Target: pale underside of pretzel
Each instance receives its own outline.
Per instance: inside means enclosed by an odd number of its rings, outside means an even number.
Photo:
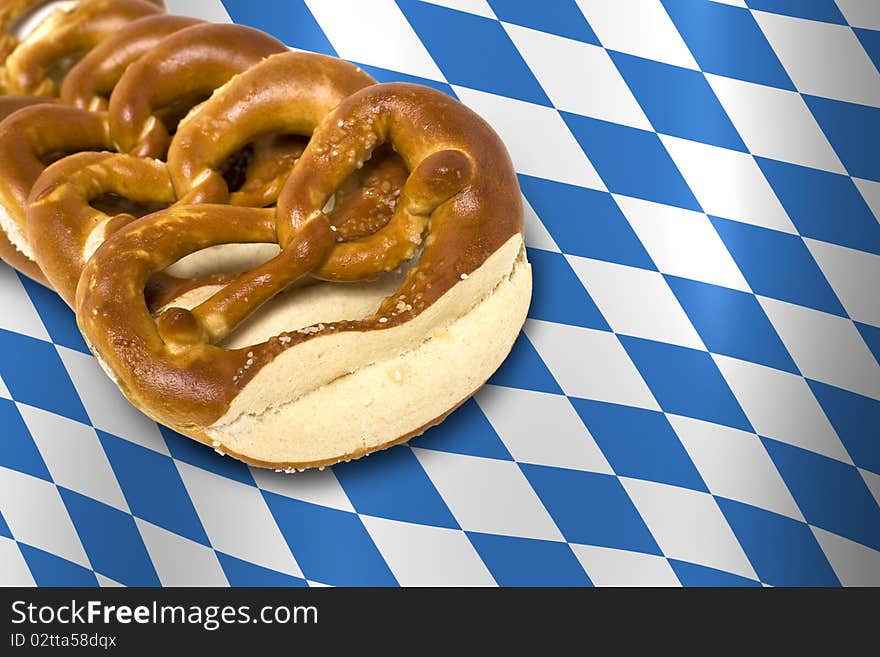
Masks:
[[[162,7],[148,0],[79,0],[73,7],[66,9],[57,9],[41,22],[6,58],[4,70],[6,90],[11,93],[53,96],[58,94],[58,79],[72,64],[76,58],[93,49],[108,37],[138,18],[163,12]]]
[[[248,209],[214,205],[176,206],[127,225],[109,238],[87,264],[77,290],[76,307],[79,324],[97,356],[132,401],[152,418],[255,464],[302,468],[359,456],[400,441],[439,421],[485,381],[507,354],[526,315],[531,279],[523,254],[521,197],[507,152],[494,132],[468,109],[442,93],[410,84],[366,86],[319,119],[309,102],[288,105],[285,121],[305,125],[318,120],[312,140],[284,187],[276,209]],[[237,328],[274,297],[307,276],[352,283],[382,276],[413,258],[422,252],[397,289],[364,317],[302,326],[258,342],[226,349]],[[154,318],[143,296],[149,278],[191,253],[219,244],[277,242],[282,250],[278,256],[236,278],[199,303],[168,307]],[[332,220],[322,210],[347,179],[385,142],[390,142],[411,171],[388,222],[368,234],[339,242]],[[391,410],[386,422],[360,422],[375,393],[377,407]],[[295,422],[323,406],[335,420],[313,417],[306,427]],[[322,427],[332,429],[334,435],[320,435]]]

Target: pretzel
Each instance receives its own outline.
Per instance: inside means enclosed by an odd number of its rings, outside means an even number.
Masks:
[[[88,112],[49,106],[31,110],[0,126],[0,161],[4,174],[0,179],[0,257],[30,277],[43,282],[47,280],[34,262],[34,252],[26,235],[25,202],[33,184],[45,167],[45,161],[85,149],[109,149],[113,147],[106,115],[91,116]],[[77,97],[88,100],[88,106],[97,107],[96,94],[111,88],[126,67],[147,46],[144,25],[154,40],[170,30],[194,24],[193,20],[159,14],[132,23],[97,47],[74,67],[66,80],[67,100],[76,105]],[[42,22],[43,33],[29,36],[24,45],[34,51],[54,38],[61,39],[82,27],[81,34],[94,41],[98,41],[105,19],[114,25],[126,11],[143,12],[147,6],[154,13],[162,3],[108,5],[102,2],[83,2],[70,11],[58,9]],[[0,101],[0,120],[5,119],[15,109],[37,103],[37,96],[1,96]],[[0,16],[11,20],[40,3],[21,0],[5,7]],[[66,42],[55,54],[73,46]],[[119,34],[129,37],[129,41],[120,41]],[[109,42],[110,49],[102,46]]]
[[[34,262],[22,254],[9,239],[4,230],[0,230],[0,258],[8,262],[31,278],[45,284],[47,280]],[[0,121],[17,111],[26,107],[46,102],[48,100],[40,97],[10,95],[12,96],[0,96]],[[3,215],[2,208],[0,208],[0,223],[2,223]]]
[[[55,10],[36,27],[15,49],[5,60],[5,74],[7,90],[12,93],[53,96],[57,95],[59,70],[64,71],[69,68],[71,59],[91,50],[107,38],[132,21],[145,16],[162,12],[163,8],[148,0],[80,0],[72,8]]]
[[[107,236],[136,217],[126,211],[113,215],[94,207],[94,201],[109,194],[139,204],[169,204],[187,196],[209,201],[261,206],[277,198],[282,180],[288,176],[316,124],[348,95],[376,82],[368,75],[337,59],[303,53],[288,53],[275,56],[241,75],[191,116],[174,141],[173,165],[123,154],[83,153],[67,157],[49,167],[33,185],[27,205],[27,233],[38,263],[55,289],[72,306],[78,280],[86,261]],[[344,238],[383,226],[392,216],[389,202],[405,183],[406,171],[400,158],[386,151],[347,180],[332,215],[339,235]],[[287,136],[256,141],[253,155],[241,175],[244,181],[239,190],[230,194],[227,178],[216,168],[258,135],[275,132]],[[181,291],[220,282],[210,277],[192,281],[166,275],[152,281],[151,293],[156,303],[179,296]],[[278,113],[272,102],[248,100],[251,88],[276,89],[270,99],[295,108],[308,107],[312,119],[308,124]],[[235,111],[241,128],[221,139],[218,131],[225,132],[224,117]],[[205,185],[190,186],[188,172],[205,181]],[[244,103],[246,109],[235,110],[235,105]],[[288,134],[299,131],[302,137]]]
[[[185,28],[201,23],[199,19],[166,14],[158,14],[136,20],[109,37],[91,51],[70,70],[60,87],[60,99],[66,104],[90,110],[106,110],[110,95],[128,67],[151,50],[166,37]]]
[[[480,387],[508,353],[525,318],[531,290],[530,269],[523,253],[521,196],[509,157],[497,135],[475,114],[442,92],[411,84],[396,83],[364,87],[324,117],[316,110],[320,94],[304,85],[297,102],[286,103],[266,86],[266,116],[303,130],[316,124],[311,141],[285,184],[275,209],[234,208],[212,204],[175,206],[122,227],[97,250],[85,268],[77,288],[76,307],[79,325],[96,356],[134,404],[157,421],[254,465],[287,469],[320,466],[354,458],[408,439],[436,423]],[[400,154],[410,172],[389,221],[370,234],[341,241],[323,209],[346,180],[386,141]],[[189,254],[222,243],[278,243],[280,255],[215,290],[176,301],[153,317],[143,295],[149,277]],[[350,284],[325,284],[281,294],[309,275]],[[365,292],[355,317],[340,307],[350,290]],[[287,330],[273,335],[271,315],[275,296]],[[210,150],[208,140],[180,148],[189,154]],[[384,300],[363,280],[378,277]],[[215,107],[213,98],[197,114],[210,116]],[[410,266],[403,279],[389,270]],[[190,184],[202,177],[189,172],[183,180]],[[273,67],[280,57],[256,67]],[[231,93],[238,80],[218,95]],[[177,154],[179,133],[170,151]]]

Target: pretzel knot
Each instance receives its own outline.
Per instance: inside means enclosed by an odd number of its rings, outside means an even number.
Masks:
[[[217,205],[178,205],[131,223],[110,236],[86,265],[76,293],[78,323],[96,355],[131,400],[154,419],[249,462],[279,468],[309,467],[357,457],[414,436],[437,422],[480,387],[506,356],[526,316],[532,280],[523,249],[521,196],[507,151],[490,127],[464,106],[442,93],[415,85],[397,83],[363,87],[321,118],[308,145],[283,188],[276,209],[235,208]],[[226,243],[278,243],[280,254],[224,284],[198,289],[152,314],[143,294],[149,279],[191,253]],[[399,195],[380,186],[361,199],[381,198],[392,215],[384,222],[342,221],[327,207],[352,175],[369,165],[388,142],[403,160],[409,173]],[[315,118],[310,102],[288,103],[284,122],[305,129]],[[307,277],[334,282],[290,288]],[[212,113],[212,100],[200,112]]]
[[[262,61],[269,54],[288,51],[279,41],[245,26],[193,24],[193,20],[159,14],[135,21],[93,50],[72,69],[62,85],[63,98],[78,106],[44,105],[10,116],[0,127],[0,223],[6,240],[0,240],[0,256],[40,282],[45,280],[34,261],[39,258],[47,268],[49,280],[70,304],[82,265],[82,248],[56,252],[64,238],[70,247],[70,226],[84,223],[94,212],[88,203],[100,198],[99,186],[108,194],[121,195],[107,175],[101,185],[87,174],[97,165],[95,158],[79,159],[79,152],[129,150],[145,158],[165,158],[168,149],[169,132],[177,128],[178,118],[241,72]],[[242,146],[245,152],[215,149],[217,177],[235,182],[231,189],[227,184],[195,189],[187,201],[263,206],[275,202],[283,179],[306,142],[267,132],[258,135],[250,133]],[[72,183],[66,187],[76,194],[85,183],[97,196],[82,195],[79,207],[68,200],[63,208],[55,208],[66,217],[45,228],[45,221],[35,218],[33,230],[26,219],[26,203],[47,163],[71,153],[76,154],[59,162],[50,186],[60,187],[66,173]],[[131,199],[149,205],[177,201],[157,188],[143,185]],[[146,171],[147,180],[156,179],[152,169],[164,169],[164,163],[151,162],[123,164],[118,175],[134,175],[134,171]],[[358,85],[328,96],[338,102],[345,95],[374,81],[365,74]],[[50,244],[47,249],[33,249],[31,233],[36,232],[34,239]],[[108,112],[91,112],[81,107],[99,108],[107,104]],[[136,180],[121,183],[126,190],[137,187]],[[182,166],[201,165],[201,161],[189,159]],[[109,102],[103,100],[108,89],[112,91]],[[59,273],[57,261],[66,269]]]
[[[347,96],[376,82],[367,74],[340,60],[319,55],[286,52],[270,58],[236,77],[179,128],[166,162],[124,154],[85,152],[66,157],[42,171],[39,155],[47,149],[34,142],[33,134],[54,134],[68,144],[75,135],[81,141],[89,135],[79,130],[68,136],[60,124],[50,131],[15,129],[17,139],[26,141],[27,148],[17,143],[14,134],[2,140],[4,124],[0,124],[0,162],[13,154],[29,154],[30,172],[14,189],[30,189],[26,216],[28,248],[57,292],[72,306],[78,281],[85,263],[106,237],[144,213],[174,203],[211,202],[260,207],[273,204],[317,123]],[[335,216],[341,236],[386,223],[392,214],[388,200],[399,191],[405,179],[405,167],[399,157],[386,151],[348,180],[338,196]],[[189,267],[189,277],[175,277],[167,273],[152,278],[149,291],[153,304],[176,296],[183,290],[218,281],[216,277],[202,281],[197,268]],[[41,117],[81,113],[86,121],[80,125],[95,127],[91,141],[109,140],[106,115],[59,107],[33,109]],[[274,89],[255,102],[250,90],[262,87]],[[228,164],[243,153],[250,154],[235,172]],[[232,110],[238,113],[235,130],[222,117]],[[24,115],[16,118],[21,125],[32,125],[34,117]],[[0,202],[6,188],[0,179]],[[179,32],[202,31],[201,26]]]

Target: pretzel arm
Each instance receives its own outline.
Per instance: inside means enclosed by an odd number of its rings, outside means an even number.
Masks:
[[[92,50],[69,71],[60,88],[60,99],[66,104],[93,110],[106,110],[111,93],[129,66],[150,51],[166,37],[185,28],[201,23],[198,19],[166,14],[158,14],[139,19],[127,25],[105,40]]]
[[[246,26],[227,24],[203,24],[186,28],[166,38],[125,72],[111,96],[109,107],[111,129],[120,151],[140,155],[167,149],[173,127],[165,125],[156,115],[159,109],[183,100],[191,105],[205,99],[235,76],[272,54],[286,51],[287,47],[274,38]]]
[[[325,223],[313,222],[306,227],[292,244],[276,257],[253,270],[239,277],[192,310],[195,324],[199,326],[198,334],[212,344],[219,343],[265,303],[311,271],[326,258],[334,243],[333,234]]]
[[[112,147],[105,115],[54,104],[41,104],[21,109],[0,123],[0,167],[6,174],[0,177],[0,203],[21,226],[25,226],[25,208],[31,188],[46,167],[45,161],[49,156],[87,150],[106,150]]]
[[[19,44],[19,38],[13,33],[17,23],[33,9],[43,3],[45,0],[4,0],[0,5],[0,64],[4,63],[6,58]]]
[[[120,154],[85,152],[65,158],[49,167],[38,179],[30,194],[27,210],[27,229],[38,263],[56,290],[68,304],[73,304],[78,279],[86,262],[105,237],[136,218],[129,214],[109,215],[91,206],[91,202],[107,194],[114,194],[133,202],[171,204],[175,199],[169,175],[163,163]]]
[[[136,373],[136,386],[119,381],[124,393],[137,403],[145,394],[165,399],[164,407],[156,415],[188,423],[209,418],[234,395],[236,372],[246,365],[248,350],[227,350],[211,345],[192,321],[193,315],[182,309],[168,309],[155,322],[144,298],[144,290],[150,278],[187,255],[218,244],[272,242],[275,238],[274,210],[207,205],[179,206],[143,218],[124,227],[102,246],[87,264],[77,288],[76,302],[78,322],[83,330],[98,331],[102,337],[93,347],[113,368],[124,368]],[[181,414],[177,411],[180,400],[188,400],[186,413]]]

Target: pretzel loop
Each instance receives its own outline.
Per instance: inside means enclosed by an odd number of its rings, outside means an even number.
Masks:
[[[111,96],[109,107],[111,129],[119,151],[141,156],[152,150],[167,150],[176,120],[196,104],[204,100],[233,77],[273,54],[287,51],[287,47],[272,37],[246,26],[227,24],[203,24],[186,28],[164,39],[148,53],[128,68]],[[158,111],[164,109],[168,115],[166,124]]]
[[[18,110],[0,124],[0,165],[7,174],[0,176],[0,205],[5,212],[0,214],[4,231],[19,251],[33,261],[35,257],[33,250],[26,237],[26,222],[25,211],[29,194],[34,184],[46,168],[47,159],[70,153],[93,150],[108,150],[112,148],[106,114],[94,113],[61,105],[47,104],[38,104]]]
[[[50,167],[33,186],[28,202],[27,230],[38,261],[59,294],[72,305],[80,272],[96,248],[112,232],[135,218],[126,211],[114,216],[90,205],[97,199],[109,193],[140,204],[174,203],[207,202],[223,199],[260,206],[274,202],[317,122],[352,91],[373,83],[372,78],[339,60],[301,53],[288,53],[260,64],[262,71],[271,70],[276,84],[296,85],[300,98],[316,98],[303,106],[288,102],[280,119],[268,111],[274,101],[248,102],[243,89],[268,79],[262,72],[241,75],[229,88],[220,91],[207,106],[195,112],[177,136],[167,165],[153,160],[141,160],[130,155],[85,153],[68,157]],[[401,160],[391,152],[384,152],[346,182],[338,207],[330,216],[336,225],[326,231],[328,248],[333,246],[335,236],[367,234],[382,226],[391,215],[389,206],[405,180],[406,172]],[[262,298],[262,285],[250,284],[257,292],[235,292],[249,287],[244,281],[232,284],[195,312],[208,340],[219,341],[256,308],[253,301]],[[241,174],[245,178],[240,190],[230,194],[221,167],[235,151],[252,140],[252,160]],[[164,273],[150,284],[152,289],[161,288],[160,298],[173,298],[176,292],[209,283],[205,280],[176,279]],[[216,119],[232,104],[242,103],[243,98],[248,111],[238,115],[247,128],[231,136],[215,133],[226,125]],[[327,256],[326,252],[312,258],[305,271],[310,271]],[[203,180],[190,188],[186,184],[195,171]],[[175,171],[184,186],[172,188]],[[291,266],[275,266],[285,272]],[[301,136],[288,135],[299,130]]]
[[[65,77],[60,89],[60,99],[66,104],[95,111],[107,109],[111,93],[129,66],[146,54],[169,35],[202,22],[198,19],[166,14],[157,14],[138,19],[107,38],[78,62]]]
[[[27,231],[38,263],[59,294],[69,303],[73,302],[77,282],[86,262],[105,238],[136,218],[131,214],[122,212],[109,214],[91,203],[113,194],[121,200],[151,206],[168,206],[176,200],[166,166],[159,161],[112,153],[82,152],[65,158],[48,168],[34,184],[27,204]]]
[[[58,90],[54,68],[64,67],[69,59],[90,51],[107,38],[134,20],[149,15],[160,13],[163,9],[148,0],[79,0],[70,10],[57,9],[41,22],[35,30],[22,41],[6,59],[7,86],[11,93],[55,96]]]

